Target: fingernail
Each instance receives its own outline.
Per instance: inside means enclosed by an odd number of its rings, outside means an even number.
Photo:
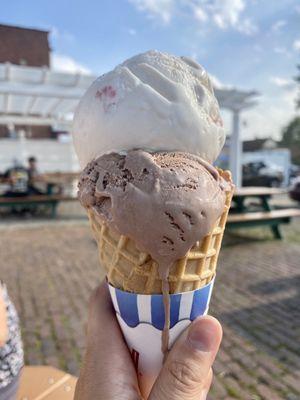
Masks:
[[[216,331],[215,327],[211,320],[204,317],[200,317],[193,322],[190,326],[187,339],[190,346],[197,350],[203,351],[204,352],[208,352],[214,349],[216,342],[216,336],[215,338]]]

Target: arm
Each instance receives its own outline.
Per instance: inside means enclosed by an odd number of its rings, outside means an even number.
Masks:
[[[10,171],[9,169],[5,171],[2,176],[2,182],[6,183],[10,183]]]
[[[3,290],[1,284],[0,285],[0,347],[4,346],[8,338],[8,334],[7,317],[6,306],[4,300],[3,294]]]

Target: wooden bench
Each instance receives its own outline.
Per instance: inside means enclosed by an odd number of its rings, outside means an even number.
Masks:
[[[68,183],[72,183],[78,180],[80,176],[80,172],[54,172],[52,173],[45,173],[41,175],[43,181],[51,183],[64,184]]]
[[[244,213],[249,211],[249,207],[246,204],[246,200],[251,199],[257,199],[260,207],[262,211],[268,211],[272,209],[270,202],[271,197],[284,194],[287,194],[287,190],[279,188],[257,187],[243,187],[235,190],[235,192],[232,201],[233,206],[231,212],[234,211],[240,213]]]
[[[22,371],[19,392],[18,390],[17,400],[72,400],[74,397],[75,389],[77,378],[71,375],[50,366],[25,366]]]
[[[252,212],[237,214],[231,214],[228,216],[227,227],[230,228],[253,227],[256,227],[260,225],[266,225],[270,227],[276,239],[281,239],[282,237],[279,227],[279,224],[284,223],[289,223],[292,217],[300,217],[300,209],[295,209],[291,208],[289,209],[282,209],[274,210],[259,212]]]
[[[25,207],[31,209],[37,208],[35,206],[43,205],[50,208],[51,212],[51,216],[53,219],[56,215],[56,211],[58,203],[62,201],[77,201],[76,197],[61,195],[29,195],[31,196],[13,197],[0,197],[0,208],[16,208]]]

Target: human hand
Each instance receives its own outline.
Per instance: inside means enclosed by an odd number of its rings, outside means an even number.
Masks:
[[[142,399],[138,386],[137,375],[128,349],[125,343],[113,310],[106,284],[103,283],[94,293],[90,302],[89,318],[87,332],[87,348],[79,379],[76,388],[74,400],[138,400]],[[177,341],[169,353],[166,361],[147,400],[205,400],[212,381],[212,365],[220,344],[222,335],[222,330],[218,321],[212,317],[207,316],[196,319]]]

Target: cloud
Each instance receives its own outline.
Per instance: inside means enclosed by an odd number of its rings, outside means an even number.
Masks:
[[[287,90],[283,93],[282,100],[283,98],[283,103],[285,104],[291,108],[295,111],[296,104],[296,100],[298,96],[298,89],[296,84],[294,83],[292,83],[289,88],[289,90]]]
[[[76,61],[71,57],[66,55],[54,53],[51,53],[51,57],[50,64],[52,69],[55,70],[63,72],[74,73],[91,74],[91,72],[87,67]]]
[[[212,1],[203,0],[127,0],[132,4],[140,11],[146,13],[148,17],[155,18],[166,24],[170,23],[174,15],[187,15],[193,18],[197,21],[203,24],[210,24],[222,30],[233,29],[247,35],[254,35],[258,30],[258,28],[251,19],[242,15],[246,9],[246,0],[210,0]]]
[[[270,82],[274,84],[278,87],[285,88],[291,88],[296,84],[290,79],[284,78],[276,76],[273,76],[269,78]]]
[[[234,87],[231,85],[226,84],[219,79],[219,78],[212,74],[209,74],[209,77],[212,83],[214,88],[219,89],[231,89]]]
[[[65,30],[61,30],[55,26],[51,26],[50,29],[50,34],[52,39],[58,41],[63,41],[71,43],[74,42],[75,38],[71,33]]]
[[[297,51],[300,51],[300,39],[298,39],[294,41],[293,44],[293,49]]]
[[[195,19],[201,22],[203,22],[207,21],[208,17],[207,13],[203,10],[203,8],[199,6],[195,6],[194,11],[194,15]]]
[[[275,47],[273,48],[275,49],[273,49],[275,53],[280,54],[287,54],[288,52],[288,51],[285,47],[281,47],[277,46]]]
[[[175,0],[127,0],[136,7],[139,11],[146,12],[150,18],[157,18],[161,20],[164,24],[168,24],[172,18],[173,10],[175,7]]]
[[[276,95],[264,96],[258,97],[259,102],[258,106],[246,113],[245,116],[248,122],[249,128],[245,128],[245,134],[249,137],[253,137],[257,136],[262,137],[272,137],[277,139],[281,138],[282,129],[297,115],[296,106],[297,91],[298,91],[296,83],[291,79],[275,76],[270,78],[270,81],[274,83],[277,86]]]
[[[236,29],[240,32],[250,36],[253,35],[258,32],[258,28],[248,17],[237,24]]]
[[[287,25],[287,21],[283,20],[279,20],[274,23],[273,23],[271,27],[271,31],[276,32],[277,32],[281,31],[283,27]]]
[[[244,34],[248,35],[252,35],[258,31],[258,28],[253,22],[250,18],[244,18],[242,15],[246,8],[246,2],[243,0],[214,0],[210,2],[203,0],[196,1],[197,5],[193,2],[191,2],[194,15],[195,18],[198,19],[202,17],[203,22],[205,16],[205,21],[210,21],[220,29],[225,30],[230,29],[234,29]],[[201,8],[199,13],[199,7]]]
[[[241,115],[241,119],[247,122],[246,126],[242,126],[242,133],[243,139],[258,137],[272,137],[276,139],[281,139],[282,130],[297,114],[295,101],[297,96],[297,86],[291,79],[275,76],[269,79],[277,86],[271,95],[262,95],[258,97],[258,105],[249,110],[245,110]]]
[[[284,87],[278,87],[276,91],[276,96],[263,94],[257,98],[258,104],[252,108],[244,110],[241,114],[241,136],[243,140],[259,138],[271,137],[275,139],[281,139],[282,130],[297,114],[295,107],[295,101],[297,94],[297,87],[291,85]],[[226,110],[222,110],[222,115],[227,132],[231,133],[232,127],[232,113]]]
[[[190,55],[190,58],[196,61],[197,61],[198,57],[198,53],[196,51],[192,51]]]
[[[216,25],[223,29],[230,26],[236,26],[239,21],[240,14],[245,8],[245,4],[243,0],[215,0],[208,6],[211,11],[214,22],[215,21]]]
[[[138,33],[137,32],[135,29],[131,28],[129,29],[128,30],[129,35],[134,36]]]
[[[274,98],[264,97],[259,98],[259,105],[250,110],[242,113],[242,120],[246,120],[247,124],[242,130],[243,139],[258,137],[272,137],[276,139],[280,139],[282,130],[296,115],[295,106],[295,100],[297,92],[295,86],[294,88],[284,91],[274,100]]]
[[[258,53],[262,53],[263,51],[263,47],[261,46],[262,45],[256,44],[253,46],[253,50]]]
[[[215,76],[216,75],[210,74],[209,75],[210,79],[213,85],[213,87],[218,88],[222,88],[224,86],[220,80],[220,79]]]
[[[291,52],[285,47],[277,46],[276,45],[273,49],[274,52],[278,54],[283,55],[286,57],[291,58],[292,56]]]

